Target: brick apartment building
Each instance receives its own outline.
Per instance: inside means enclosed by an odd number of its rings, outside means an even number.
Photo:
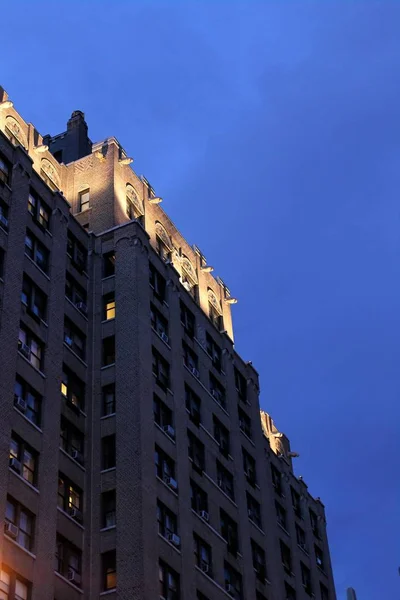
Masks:
[[[121,145],[114,137],[95,144],[89,140],[84,114],[74,111],[63,134],[43,137],[16,112],[4,89],[0,88],[0,333],[1,362],[0,394],[0,600],[93,600],[105,596],[111,600],[225,600],[229,598],[251,600],[335,600],[323,504],[311,496],[304,481],[293,474],[289,442],[266,413],[260,412],[258,374],[235,352],[230,307],[235,301],[221,279],[216,279],[200,250],[188,244],[159,205],[161,201],[145,178],[136,176]]]

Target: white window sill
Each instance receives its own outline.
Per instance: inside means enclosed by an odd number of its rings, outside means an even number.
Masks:
[[[117,588],[112,588],[112,589],[101,592],[100,595],[101,597],[109,595],[115,593],[117,590]]]
[[[152,330],[157,336],[164,344],[167,348],[171,350],[171,348],[170,344],[165,341],[161,336],[157,330],[152,327]],[[169,340],[169,336],[167,336],[168,338]]]
[[[72,301],[66,296],[65,297],[65,298],[70,305],[73,306],[76,311],[87,321],[88,321],[88,319],[86,315],[80,311]]]
[[[165,431],[163,429],[160,425],[155,422],[154,423],[154,424],[167,438],[169,440],[174,444],[176,444],[175,439],[174,439],[168,435],[169,434]]]
[[[111,531],[116,529],[116,525],[111,525],[113,526],[105,527],[100,529],[100,532],[106,532]]]
[[[178,493],[175,491],[169,486],[157,475],[156,477],[158,481],[164,485],[174,496],[178,498]]]
[[[41,274],[49,281],[50,281],[50,277],[43,271],[29,255],[25,253],[26,258],[34,265],[36,269],[38,269]]]
[[[60,451],[67,457],[75,464],[84,472],[86,472],[86,470],[83,466],[82,464],[81,464],[76,460],[67,452],[61,447],[59,447]]]
[[[220,535],[218,531],[213,528],[209,523],[209,522],[202,518],[195,510],[191,509],[192,513],[204,524],[221,540],[226,544],[227,543],[225,539]]]
[[[231,599],[232,600],[233,596],[232,596],[221,586],[212,578],[208,576],[205,572],[196,565],[195,564],[195,569],[199,572],[210,582],[223,593],[226,597]]]
[[[5,539],[11,543],[24,552],[31,557],[31,558],[36,559],[36,555],[34,554],[30,551],[25,548],[17,542],[10,537],[5,534],[4,535],[4,539]]]
[[[38,494],[40,494],[39,490],[31,484],[13,469],[10,467],[9,466],[9,471],[11,472],[26,485],[33,491]]]
[[[13,406],[14,410],[27,422],[36,430],[40,433],[42,433],[42,429],[35,424],[29,419],[27,418],[25,414],[20,411],[16,406]]]
[[[46,379],[46,375],[31,363],[30,359],[29,361],[18,349],[18,353],[22,358],[22,359],[30,365],[42,378]]]
[[[78,359],[87,369],[87,363],[73,350],[72,349],[66,342],[64,342],[64,346]]]
[[[101,420],[105,420],[116,416],[116,412],[112,412],[114,413],[111,413],[107,415],[102,416],[100,419]]]
[[[221,492],[232,504],[234,506],[237,508],[238,508],[238,506],[234,500],[220,487],[219,486],[206,472],[203,472],[203,476],[204,476]]]
[[[54,571],[55,575],[78,592],[83,595],[83,593],[84,593],[82,589],[71,582],[66,578],[62,575],[56,571]]]
[[[164,536],[159,533],[158,532],[158,536],[176,552],[180,555],[181,555],[181,550],[175,546],[170,542]]]
[[[249,520],[252,525],[263,535],[265,536],[265,532],[249,517]]]
[[[66,512],[58,506],[57,505],[57,510],[72,522],[82,530],[84,531],[84,526],[82,525],[74,519]]]
[[[108,472],[116,471],[116,467],[112,467],[110,468],[101,470],[100,473],[101,474],[110,473]]]
[[[116,363],[114,362],[112,363],[111,363],[107,365],[105,365],[101,367],[101,371],[103,371],[112,367],[115,367]]]

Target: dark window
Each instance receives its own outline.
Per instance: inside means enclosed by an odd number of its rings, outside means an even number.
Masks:
[[[191,507],[194,511],[202,516],[208,521],[208,498],[207,493],[197,484],[192,480],[190,481],[191,493]]]
[[[273,465],[271,463],[271,472],[272,480],[273,488],[274,486],[276,492],[279,496],[283,496],[282,486],[281,475],[280,471]]]
[[[284,569],[288,574],[292,574],[292,566],[291,551],[289,547],[281,540],[280,539],[280,544],[281,558]]]
[[[188,453],[189,457],[192,461],[193,467],[196,470],[201,473],[205,470],[205,453],[204,444],[189,430],[187,430],[188,442]]]
[[[253,486],[254,488],[257,483],[256,468],[255,460],[253,457],[246,449],[242,447],[243,467],[246,478],[249,484]]]
[[[196,596],[197,600],[209,600],[203,593],[197,590]]]
[[[286,530],[287,528],[287,522],[286,511],[279,502],[275,501],[275,506],[278,524]]]
[[[138,220],[142,225],[143,221],[143,215],[141,214],[136,206],[128,196],[126,198],[126,213],[129,219],[134,220]]]
[[[33,423],[38,426],[40,426],[41,420],[41,410],[42,398],[32,387],[17,375],[14,387],[14,406],[28,418]]]
[[[285,583],[285,600],[296,600],[296,593],[294,589],[286,582]]]
[[[196,534],[194,532],[193,536],[195,557],[196,561],[196,565],[205,573],[210,577],[213,577],[212,568],[212,553],[210,545],[201,538]]]
[[[87,295],[86,290],[77,283],[70,273],[66,272],[66,278],[65,295],[83,314],[87,314]]]
[[[82,212],[88,209],[90,205],[90,191],[91,190],[87,189],[86,190],[79,192],[79,208],[80,212]]]
[[[170,368],[168,363],[154,347],[152,350],[153,360],[152,369],[155,376],[157,384],[165,391],[170,387]]]
[[[158,530],[160,534],[172,543],[177,547],[181,546],[179,537],[177,533],[177,518],[175,514],[166,506],[162,502],[158,500],[157,505],[157,514]]]
[[[10,455],[9,453],[10,467],[21,476],[29,483],[34,486],[36,485],[38,466],[38,453],[20,438],[13,433],[10,443]]]
[[[112,251],[103,255],[103,276],[104,278],[109,277],[115,275],[115,253],[116,252]]]
[[[230,436],[229,431],[219,420],[214,414],[213,416],[213,421],[214,439],[218,442],[220,451],[223,456],[228,457],[230,449]]]
[[[296,538],[298,546],[307,552],[306,537],[304,530],[296,523],[295,527],[296,529]]]
[[[238,527],[236,522],[221,508],[220,511],[220,526],[221,536],[226,540],[228,552],[235,557],[237,556],[239,550],[238,535]]]
[[[115,388],[115,384],[110,384],[102,388],[103,410],[103,416],[107,416],[116,413],[116,403]]]
[[[63,537],[57,535],[56,552],[56,571],[61,575],[77,586],[81,586],[81,551]]]
[[[1,199],[0,201],[0,227],[6,231],[8,231],[9,223],[8,216],[9,210],[8,212],[8,207]]]
[[[252,439],[252,426],[250,417],[239,407],[238,408],[239,426],[241,431],[250,439]]]
[[[220,488],[233,500],[235,499],[234,488],[234,484],[233,475],[217,460],[217,483]]]
[[[32,281],[29,277],[24,274],[23,279],[23,284],[21,296],[21,300],[31,317],[38,321],[46,319],[47,297],[45,293],[35,284]]]
[[[180,302],[180,314],[181,322],[184,328],[185,332],[190,338],[194,338],[195,328],[195,318],[193,314],[186,306],[181,300]]]
[[[159,236],[156,236],[156,250],[161,259],[165,262],[169,261],[171,258],[171,254],[170,250],[167,245],[163,242]]]
[[[82,522],[83,517],[82,513],[83,503],[82,491],[66,477],[61,473],[59,473],[58,484],[58,507],[67,513],[78,522]]]
[[[321,582],[320,584],[320,588],[321,600],[329,600],[329,592],[327,588]]]
[[[116,489],[102,493],[101,505],[102,515],[102,520],[101,522],[102,528],[108,528],[116,526]]]
[[[267,599],[262,593],[257,590],[256,591],[256,600],[267,600]]]
[[[207,331],[206,334],[206,348],[207,352],[212,359],[212,363],[215,369],[220,372],[222,367],[222,352],[220,347],[216,343]]]
[[[230,596],[236,600],[243,600],[242,578],[240,574],[230,565],[225,562],[224,565],[224,571],[225,589]]]
[[[102,566],[102,587],[103,591],[107,591],[115,589],[117,586],[116,558],[116,551],[112,550],[102,554],[101,558]]]
[[[259,502],[252,497],[247,491],[246,493],[248,513],[249,519],[255,523],[258,527],[262,529],[261,508]]]
[[[44,365],[44,343],[41,341],[29,330],[25,326],[21,324],[19,333],[18,348],[19,352],[38,370],[43,371]]]
[[[293,509],[295,514],[298,518],[302,518],[301,506],[300,497],[299,493],[292,487],[291,488],[291,496]]]
[[[177,490],[177,483],[175,479],[175,462],[160,448],[156,444],[155,449],[155,459],[156,475],[171,487],[171,489]]]
[[[86,349],[86,337],[74,323],[67,318],[65,318],[64,323],[64,341],[67,346],[78,356],[83,360],[85,359]]]
[[[31,551],[33,547],[34,527],[34,515],[27,509],[11,497],[9,495],[7,498],[5,518],[5,532],[7,536],[13,539],[26,550]],[[1,597],[1,586],[0,589],[0,599]]]
[[[210,393],[222,408],[226,409],[226,396],[225,389],[214,376],[210,372],[209,379]]]
[[[151,306],[151,323],[152,327],[161,337],[166,343],[169,343],[168,332],[168,322],[166,318],[162,314],[152,303]]]
[[[110,320],[115,318],[116,312],[115,294],[113,292],[103,296],[103,320]]]
[[[149,278],[150,286],[154,289],[154,294],[161,302],[165,301],[166,295],[166,281],[163,276],[159,273],[155,267],[150,262],[149,267]]]
[[[0,154],[0,182],[6,183],[8,185],[10,184],[11,172],[11,167],[9,161],[2,156]]]
[[[255,570],[257,579],[258,579],[262,582],[264,582],[266,578],[266,564],[265,553],[263,549],[253,540],[251,540],[252,558],[254,570]]]
[[[316,545],[314,546],[316,561],[317,565],[320,569],[324,571],[325,569],[325,564],[323,551]]]
[[[84,451],[84,434],[64,417],[61,417],[60,430],[60,444],[61,448],[75,460],[81,464],[83,464],[84,460],[83,449]]]
[[[73,372],[64,365],[63,369],[61,385],[61,393],[66,399],[69,406],[78,412],[84,409],[85,391],[85,385]]]
[[[223,330],[223,320],[222,316],[217,310],[214,306],[214,305],[209,302],[209,317],[211,321],[218,330],[221,331]]]
[[[32,188],[29,193],[28,200],[28,210],[37,224],[38,224],[43,228],[48,230],[50,226],[50,217],[51,211],[48,206]]]
[[[115,336],[110,336],[102,339],[102,366],[107,366],[115,363]]]
[[[199,426],[201,419],[201,400],[186,383],[185,386],[185,399],[186,409],[188,410],[190,419],[196,426]]]
[[[3,564],[0,569],[0,596],[1,600],[30,600],[31,587],[30,583],[25,580]]]
[[[179,575],[170,567],[164,562],[160,560],[159,563],[159,586],[160,584],[159,592],[160,598],[167,600],[179,600],[180,596],[180,588]]]
[[[172,411],[158,396],[154,394],[153,397],[153,404],[154,420],[170,437],[175,438],[175,432],[173,426],[173,422]]]
[[[101,443],[102,441],[102,469],[105,470],[113,468],[116,466],[116,439],[115,435],[110,435],[102,438]]]
[[[302,584],[306,593],[311,596],[312,594],[311,576],[310,569],[307,567],[301,562],[300,563]]]
[[[183,356],[184,363],[187,368],[192,372],[192,374],[199,378],[198,363],[198,357],[194,351],[184,342],[182,342]]]
[[[41,270],[47,274],[49,269],[49,251],[42,243],[38,241],[32,233],[27,229],[25,239],[25,252]]]
[[[87,251],[83,244],[68,230],[67,239],[67,253],[70,257],[71,261],[74,266],[79,272],[83,272],[86,268],[87,258]]]
[[[313,510],[310,509],[309,512],[310,515],[311,527],[314,535],[317,539],[321,539],[320,535],[318,518],[316,514]]]

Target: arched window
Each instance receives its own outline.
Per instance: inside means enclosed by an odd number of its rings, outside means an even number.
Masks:
[[[26,150],[28,147],[27,140],[23,132],[19,123],[15,118],[11,116],[7,116],[5,123],[5,133],[8,138],[15,146],[21,144]]]
[[[196,272],[190,260],[183,254],[181,264],[182,271],[181,278],[181,283],[190,294],[196,299],[197,295],[197,290],[198,280]]]
[[[126,212],[129,219],[141,220],[144,214],[143,202],[139,198],[133,186],[129,182],[126,186]]]
[[[41,162],[41,170],[40,172],[41,176],[49,187],[54,191],[58,191],[60,187],[60,182],[58,174],[55,168],[52,164],[48,159],[44,158]]]
[[[156,222],[155,231],[156,229],[156,250],[160,257],[164,262],[171,260],[171,252],[173,247],[172,242],[168,234],[163,226],[160,222]]]
[[[223,324],[222,309],[221,304],[218,300],[216,295],[211,288],[208,288],[208,294],[209,316],[210,319],[219,331],[223,329]]]

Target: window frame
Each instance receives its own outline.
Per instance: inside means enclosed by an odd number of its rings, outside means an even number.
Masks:
[[[35,516],[32,512],[11,496],[7,494],[6,504],[5,523],[10,523],[18,527],[18,533],[15,542],[25,549],[31,552],[34,546],[35,534]],[[12,506],[14,514],[14,518],[11,518],[7,515],[9,506]],[[22,523],[25,517],[26,523],[29,524],[29,531],[23,529]],[[27,541],[27,543],[23,543],[23,539]]]
[[[90,188],[84,188],[86,189],[80,191],[78,195],[79,197],[79,212],[83,212],[89,209],[90,207]],[[87,200],[86,198],[87,195]]]
[[[21,377],[17,373],[14,385],[14,406],[31,422],[39,428],[41,424],[42,406],[43,399],[41,395],[28,383]],[[25,411],[22,407],[18,406],[18,398],[20,397],[25,401],[26,405]],[[33,401],[33,406],[30,400],[31,398]]]
[[[10,442],[10,452],[9,456],[10,462],[14,458],[21,464],[19,471],[11,467],[14,470],[27,482],[34,487],[37,487],[39,453],[34,449],[19,436],[12,431]],[[17,448],[16,454],[12,447],[13,443]],[[27,472],[31,475],[28,477],[24,476]],[[30,461],[33,463],[33,467],[29,465]]]
[[[30,188],[28,198],[28,211],[32,217],[35,223],[44,230],[50,231],[51,215],[51,210],[47,203],[43,201],[40,195],[32,188]]]

